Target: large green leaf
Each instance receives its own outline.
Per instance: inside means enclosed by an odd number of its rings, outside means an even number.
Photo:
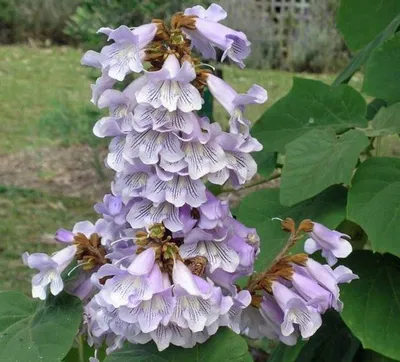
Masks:
[[[396,103],[386,108],[382,106],[371,122],[372,130],[369,130],[368,135],[374,137],[381,136],[385,136],[397,133],[400,133],[400,103]]]
[[[289,346],[282,343],[281,343],[274,349],[272,353],[268,359],[268,362],[294,362],[298,361],[298,357],[302,349],[307,342],[299,340],[294,346]]]
[[[381,32],[400,12],[400,2],[397,0],[376,0],[371,1],[361,0],[342,0],[337,17],[337,26],[342,33],[347,44],[354,51],[362,48],[375,38],[377,34]]]
[[[363,362],[395,362],[395,360],[389,358],[370,350],[363,350],[363,351],[361,354],[360,359],[356,361]]]
[[[387,103],[383,100],[378,98],[376,98],[367,105],[367,116],[366,114],[367,120],[372,120],[381,108],[386,107],[387,107]]]
[[[79,348],[74,346],[62,360],[62,362],[82,362],[80,361],[88,362],[90,357],[93,357],[95,354],[95,348],[88,345],[87,341],[83,340],[82,339],[81,345]],[[97,351],[97,357],[99,361],[103,361],[106,355],[105,350],[105,348],[101,348],[101,349]]]
[[[358,169],[353,179],[352,186],[348,196],[348,206],[347,211],[349,219],[359,224],[366,232],[374,250],[381,252],[389,252],[400,256],[400,159],[394,158],[373,158],[363,163]]]
[[[221,328],[215,336],[211,337],[205,344],[198,344],[192,348],[186,349],[173,346],[168,347],[165,351],[159,352],[155,344],[151,342],[144,345],[135,345],[127,343],[122,350],[113,353],[105,359],[105,362],[197,362],[253,362],[248,350],[247,343],[243,338],[226,328]]]
[[[323,130],[313,130],[303,135],[286,146],[286,154],[285,165],[283,169],[281,187],[280,200],[282,204],[290,206],[316,195],[331,185],[344,183],[349,185],[354,168],[356,165],[361,151],[368,146],[369,142],[368,138],[360,131],[356,130],[350,130],[338,138],[332,129],[327,129]]]
[[[79,327],[82,317],[82,306],[80,300],[72,295],[64,294],[50,298],[46,302],[38,303],[31,300],[21,293],[15,292],[0,292],[0,362],[59,362],[69,351]]]
[[[365,70],[365,77],[363,89],[367,94],[379,98],[384,99],[389,105],[400,101],[400,85],[399,81],[400,77],[400,67],[398,66],[400,62],[400,34],[398,33],[385,42],[378,48],[374,51],[367,63]]]
[[[344,309],[342,313],[342,317],[355,336],[359,338],[365,348],[371,349],[393,359],[400,360],[400,282],[400,259],[390,254],[374,254],[370,251],[355,251],[343,262],[361,278],[349,284],[341,284],[341,298],[344,303]]]
[[[354,337],[349,329],[343,322],[338,314],[333,311],[329,311],[323,317],[323,324],[319,330],[306,342],[300,342],[296,345],[291,347],[281,344],[274,350],[268,362],[352,362],[357,351],[360,346],[360,342]]]
[[[276,152],[272,152],[266,151],[263,149],[262,151],[254,153],[253,156],[258,166],[258,173],[264,177],[269,177],[275,169],[276,167],[277,158],[277,154]]]
[[[252,129],[252,135],[258,139],[264,146],[264,151],[283,151],[285,145],[304,134],[313,129],[320,129],[333,128],[336,130],[341,130],[353,127],[367,127],[367,122],[365,118],[366,110],[366,104],[364,99],[360,93],[347,85],[341,85],[337,87],[332,87],[319,81],[297,78],[295,78],[293,86],[290,92],[266,111]]]
[[[329,227],[334,228],[340,224],[345,218],[346,196],[346,188],[339,186],[334,186],[313,198],[307,200],[292,207],[282,206],[279,201],[279,190],[275,189],[267,189],[256,191],[244,198],[239,207],[237,215],[239,220],[249,227],[255,227],[261,239],[261,251],[255,264],[256,271],[260,271],[269,266],[279,252],[286,243],[289,235],[281,229],[280,222],[271,218],[283,218],[290,217],[299,222],[304,219],[310,219],[324,224]],[[299,242],[299,249],[303,248],[301,242]]]
[[[351,61],[335,80],[332,86],[336,86],[342,83],[347,83],[351,78],[354,74],[357,71],[366,63],[374,49],[379,46],[387,39],[393,35],[396,31],[400,24],[400,14],[394,18],[386,28],[380,33],[367,45],[354,56]]]

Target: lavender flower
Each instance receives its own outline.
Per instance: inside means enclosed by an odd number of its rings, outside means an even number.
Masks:
[[[274,282],[272,285],[272,290],[277,303],[283,312],[284,314],[281,329],[282,335],[289,336],[295,331],[294,325],[298,327],[301,335],[304,338],[308,338],[314,334],[317,329],[321,326],[322,322],[320,314],[313,307],[309,306],[303,298],[279,282]]]
[[[157,28],[155,24],[146,24],[132,30],[123,25],[114,30],[102,28],[98,31],[107,34],[109,40],[114,40],[113,44],[103,48],[101,52],[105,57],[101,63],[103,68],[108,68],[108,74],[110,77],[119,81],[123,81],[126,75],[131,72],[139,73],[144,69],[141,60],[141,50],[147,46],[152,40],[156,34]]]
[[[267,91],[258,85],[253,85],[246,94],[239,94],[228,84],[221,79],[211,74],[209,74],[207,78],[207,84],[212,94],[231,116],[229,123],[230,123],[230,131],[235,134],[243,134],[246,138],[249,135],[250,121],[244,118],[245,105],[252,104],[263,104],[268,98]]]
[[[97,105],[99,98],[105,90],[112,88],[116,82],[116,80],[112,78],[108,75],[108,67],[102,70],[102,75],[97,79],[95,84],[91,85],[92,92],[92,96],[91,101],[92,103]],[[103,55],[97,52],[89,50],[90,51],[86,52],[81,61],[81,64],[84,65],[94,67],[100,69],[102,69],[102,62],[107,58]]]
[[[228,57],[233,61],[243,68],[244,66],[243,60],[250,54],[250,43],[244,33],[233,30],[218,22],[226,17],[226,13],[219,5],[213,4],[206,10],[200,6],[186,9],[184,13],[186,15],[194,16],[194,24],[195,30],[185,28],[185,32],[192,42],[192,46],[200,51],[205,58],[216,58],[216,53],[214,47],[220,48],[224,52],[222,56],[221,61]]]
[[[332,266],[337,262],[337,258],[344,258],[348,256],[352,251],[352,247],[349,241],[342,237],[351,238],[347,235],[334,230],[331,230],[321,224],[313,222],[313,229],[309,234],[309,239],[306,240],[305,245],[305,251],[310,254],[311,254],[318,250],[322,250],[322,254],[326,259],[329,265]]]
[[[64,289],[64,284],[60,274],[71,264],[77,250],[76,246],[69,246],[54,254],[52,257],[42,253],[38,253],[30,254],[26,252],[22,256],[24,264],[30,267],[30,268],[39,270],[39,273],[32,278],[32,294],[33,298],[38,298],[42,300],[46,299],[47,294],[46,292],[49,285],[50,287],[50,291],[52,295],[57,295]]]
[[[136,95],[138,102],[149,104],[155,108],[164,107],[170,112],[176,111],[178,109],[184,112],[189,112],[200,109],[202,104],[202,100],[199,92],[190,82],[196,78],[196,74],[192,64],[186,61],[181,65],[175,55],[170,54],[159,71],[151,72],[147,72],[146,75],[148,82]]]

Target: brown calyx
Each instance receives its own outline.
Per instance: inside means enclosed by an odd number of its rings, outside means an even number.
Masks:
[[[254,294],[252,294],[251,297],[251,303],[250,305],[257,308],[260,308],[260,306],[262,302],[262,295]]]
[[[170,27],[167,26],[165,22],[159,19],[153,19],[152,22],[157,25],[157,31],[155,37],[145,50],[146,55],[145,60],[152,64],[148,71],[156,71],[161,69],[165,61],[170,54],[174,54],[180,62],[181,65],[186,61],[190,62],[196,70],[196,77],[193,81],[192,84],[202,93],[207,82],[207,76],[210,72],[209,68],[204,70],[203,65],[199,59],[191,55],[191,41],[187,38],[182,29],[195,30],[195,20],[198,16],[185,15],[181,12],[174,14],[171,20]]]
[[[314,225],[312,221],[308,219],[306,219],[301,222],[297,231],[297,233],[304,232],[308,233],[313,231],[313,227]]]
[[[96,233],[92,234],[88,239],[83,233],[77,233],[74,237],[74,241],[73,243],[77,246],[76,259],[83,262],[82,266],[84,270],[91,270],[96,267],[109,263],[108,259],[105,257],[106,253],[105,248],[101,244],[101,237]]]
[[[298,253],[300,254],[288,255],[283,257],[278,261],[273,264],[267,271],[254,276],[250,281],[248,287],[249,291],[260,291],[262,290],[272,294],[272,283],[280,279],[291,280],[294,272],[294,264],[301,266],[305,265],[308,259],[308,255],[303,253]]]
[[[202,276],[204,273],[208,262],[207,258],[206,258],[202,256],[198,256],[193,258],[185,260],[185,265],[191,270],[192,274],[199,276]]]
[[[172,17],[171,22],[171,28],[173,29],[177,29],[186,28],[190,30],[196,30],[196,26],[195,25],[197,16],[193,15],[186,15],[185,16],[183,12],[178,12]]]
[[[162,272],[167,272],[171,277],[175,260],[183,261],[193,274],[200,276],[204,274],[208,262],[206,258],[201,256],[196,257],[184,260],[179,253],[179,247],[183,244],[184,240],[182,237],[173,237],[171,232],[162,224],[153,224],[148,230],[148,232],[141,231],[137,232],[134,240],[138,248],[136,253],[139,254],[150,247],[154,249],[156,256],[156,261]]]

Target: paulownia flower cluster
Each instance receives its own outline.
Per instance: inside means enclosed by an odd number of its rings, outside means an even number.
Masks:
[[[205,186],[207,182],[239,188],[256,174],[257,166],[251,154],[263,148],[249,133],[250,122],[244,115],[246,105],[267,101],[267,91],[255,84],[244,94],[240,94],[221,79],[212,74],[211,68],[191,52],[195,49],[203,59],[216,58],[218,52],[243,68],[243,61],[250,53],[250,43],[245,34],[220,24],[227,14],[220,6],[213,4],[207,10],[198,5],[174,15],[169,26],[159,19],[133,29],[123,25],[116,29],[102,28],[98,31],[107,35],[110,43],[99,52],[87,51],[81,63],[100,69],[101,75],[92,87],[92,102],[100,108],[109,108],[109,115],[100,119],[93,128],[97,137],[111,137],[106,165],[116,172],[110,193],[94,208],[102,217],[94,224],[88,221],[78,222],[71,231],[60,228],[55,237],[65,248],[51,256],[39,253],[23,255],[24,263],[40,272],[32,278],[32,296],[45,300],[49,292],[55,296],[64,289],[80,297],[85,305],[84,321],[81,332],[87,336],[89,344],[99,349],[105,343],[109,354],[127,342],[143,344],[153,340],[161,352],[171,344],[188,348],[205,341],[223,326],[253,338],[269,337],[293,345],[299,337],[308,338],[321,326],[321,315],[329,308],[342,309],[338,284],[357,278],[349,269],[342,266],[333,269],[329,266],[351,253],[351,245],[344,235],[308,220],[303,221],[297,230],[292,219],[283,220],[282,227],[290,233],[288,244],[266,271],[254,274],[254,262],[259,252],[260,241],[256,231],[243,225],[232,216],[228,203],[215,197]],[[199,115],[203,103],[202,95],[206,86],[229,114],[229,130],[224,132],[219,124]],[[320,249],[330,265],[322,265],[304,254],[290,255],[290,249],[303,234],[309,234],[304,249],[308,254]],[[238,278],[250,276],[247,288],[241,289],[236,285]],[[113,88],[117,82],[126,80],[133,79],[122,91]],[[74,273],[75,277],[64,285],[63,274]]]

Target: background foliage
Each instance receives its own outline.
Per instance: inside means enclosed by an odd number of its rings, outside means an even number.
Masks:
[[[86,48],[97,49],[103,44],[104,38],[95,33],[102,26],[116,27],[121,24],[129,24],[134,25],[149,21],[153,18],[161,17],[165,18],[193,3],[189,0],[72,0],[68,1],[50,0],[0,0],[0,43],[28,42],[38,44],[70,44]],[[334,23],[339,0],[310,0],[308,20],[294,18],[291,12],[286,13],[282,34],[278,34],[274,31],[276,19],[273,8],[269,8],[270,16],[264,11],[259,11],[260,5],[273,3],[269,0],[221,0],[220,4],[228,11],[229,17],[225,23],[246,33],[253,44],[252,54],[247,63],[248,67],[261,68],[278,68],[293,71],[326,72],[336,71],[342,67],[348,59],[349,53],[339,33],[335,28]],[[200,0],[195,3],[206,6],[213,1]],[[261,28],[258,24],[264,24]]]

